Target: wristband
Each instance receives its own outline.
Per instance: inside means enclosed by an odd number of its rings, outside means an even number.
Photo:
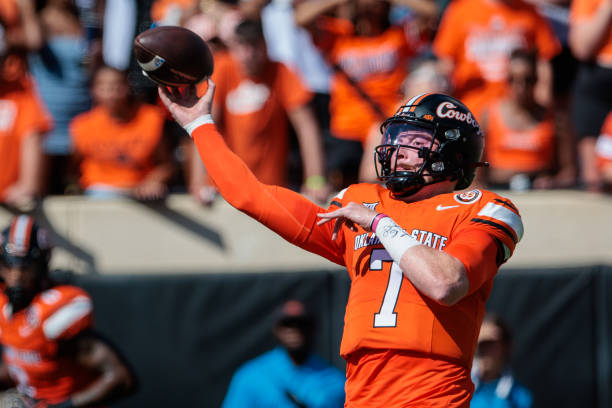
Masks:
[[[192,137],[192,132],[197,128],[202,125],[207,124],[214,124],[214,122],[211,114],[207,114],[198,117],[192,121],[182,127],[186,130],[190,137]]]
[[[389,217],[385,216],[379,220],[374,231],[377,237],[383,245],[395,263],[399,265],[403,255],[408,249],[421,244],[404,230]]]
[[[305,181],[305,185],[307,188],[315,190],[324,187],[326,183],[326,180],[324,176],[320,175],[313,175],[308,177]]]
[[[389,216],[383,213],[378,213],[372,220],[372,221],[369,228],[370,230],[375,232],[376,230],[376,228],[380,220],[385,217],[387,217]]]

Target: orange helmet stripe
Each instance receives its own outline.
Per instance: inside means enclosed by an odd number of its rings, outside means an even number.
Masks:
[[[422,94],[417,96],[417,97],[410,105],[410,110],[407,112],[414,112],[414,111],[419,104],[420,104],[422,100],[426,98],[430,95],[431,95],[431,92],[427,92],[429,93]]]

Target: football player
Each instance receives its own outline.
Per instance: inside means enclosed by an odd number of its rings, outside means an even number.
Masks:
[[[21,215],[13,218],[9,226],[0,234],[0,275],[3,281],[3,289],[0,295],[0,339],[3,363],[0,367],[0,381],[5,384],[14,384],[24,406],[65,408],[97,405],[119,395],[132,387],[134,381],[130,370],[111,346],[92,331],[93,305],[90,296],[83,290],[74,286],[54,284],[48,273],[51,250],[46,230],[39,228],[31,216]],[[14,400],[15,390],[10,390],[4,397]]]
[[[346,407],[468,407],[474,388],[470,378],[470,370],[485,306],[498,268],[510,257],[523,234],[523,226],[518,210],[512,202],[492,192],[477,190],[455,193],[470,186],[477,167],[482,166],[483,135],[475,118],[462,102],[442,94],[421,94],[410,99],[382,124],[382,142],[375,150],[375,164],[382,184],[353,184],[334,197],[327,211],[294,192],[275,186],[263,185],[227,147],[212,122],[210,109],[215,83],[209,80],[207,93],[198,100],[192,87],[178,93],[161,87],[159,95],[175,118],[193,138],[202,159],[222,194],[228,202],[298,246],[346,267],[352,280],[340,353],[347,360]]]

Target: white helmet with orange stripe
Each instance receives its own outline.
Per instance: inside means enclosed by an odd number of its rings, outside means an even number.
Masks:
[[[51,253],[51,249],[46,230],[39,227],[31,216],[25,215],[20,215],[13,218],[9,226],[0,235],[0,275],[5,282],[4,292],[12,306],[13,313],[23,309],[28,305],[37,293],[44,289],[49,284],[48,273],[48,267]]]
[[[13,218],[9,226],[4,229],[0,237],[0,261],[5,265],[10,266],[23,267],[28,266],[34,263],[43,262],[46,264],[50,258],[51,247],[49,242],[47,230],[39,227],[32,217],[28,215],[18,215]]]

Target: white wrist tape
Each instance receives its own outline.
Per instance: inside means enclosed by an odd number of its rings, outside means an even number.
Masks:
[[[399,265],[402,257],[406,250],[413,247],[421,244],[397,224],[389,217],[384,217],[377,222],[375,233],[378,238],[394,261]]]
[[[214,122],[211,114],[207,114],[198,117],[184,126],[185,131],[186,130],[190,137],[192,137],[192,132],[197,128],[202,125],[207,124],[213,124]]]

